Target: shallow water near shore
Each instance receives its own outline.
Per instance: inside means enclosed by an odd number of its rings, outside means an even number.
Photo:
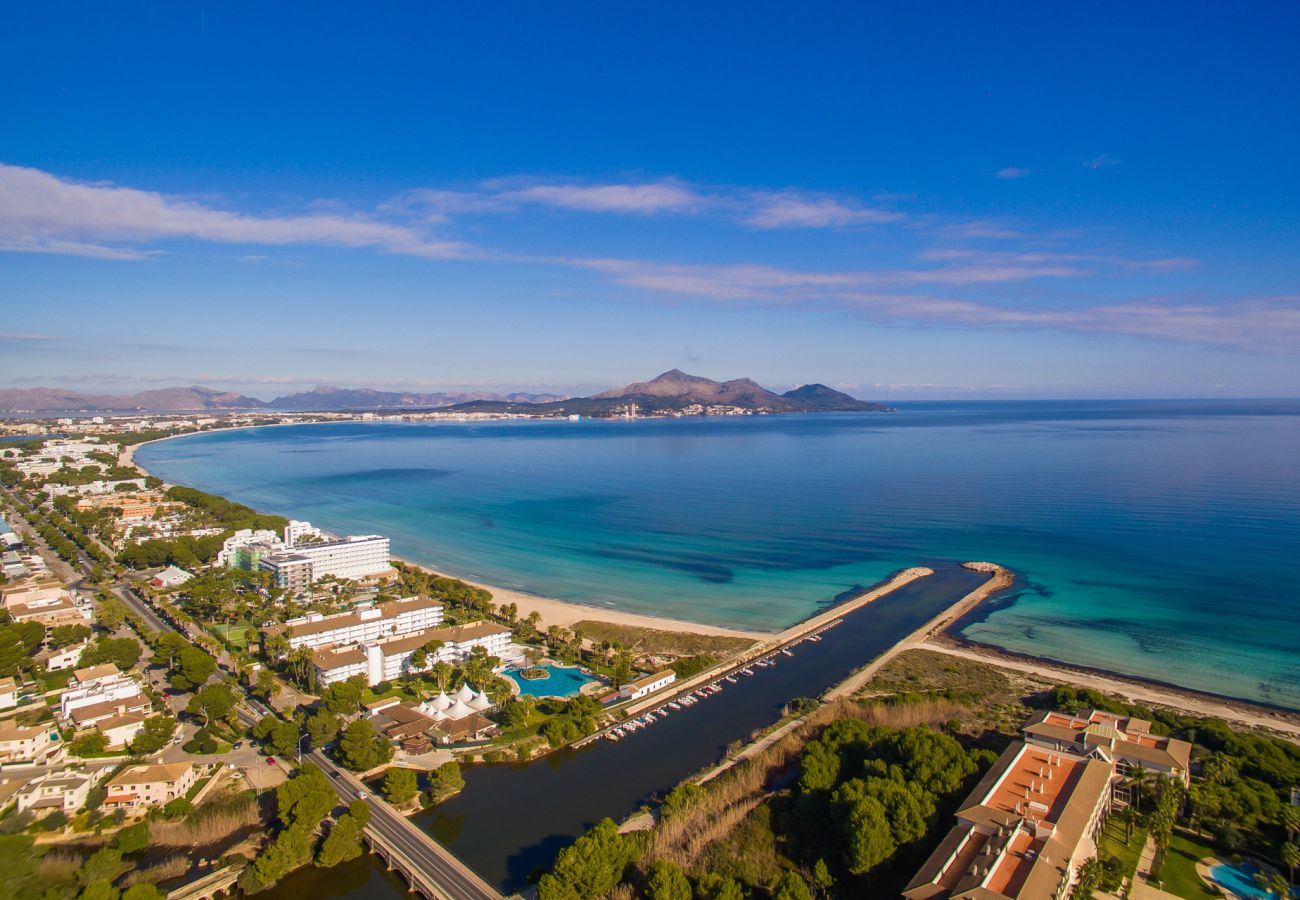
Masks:
[[[1021,574],[1019,589],[963,628],[966,637],[1014,650],[1300,709],[1300,571],[1295,564],[1300,524],[1300,403],[1285,401],[909,404],[896,413],[595,422],[351,423],[216,432],[143,446],[137,460],[157,475],[343,532],[390,534],[395,553],[464,577],[572,601],[743,628],[776,630],[901,567],[935,561],[989,559]]]

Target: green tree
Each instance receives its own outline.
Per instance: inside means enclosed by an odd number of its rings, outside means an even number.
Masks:
[[[163,895],[159,889],[152,884],[145,882],[141,882],[128,887],[122,894],[121,900],[162,900]]]
[[[186,710],[202,718],[205,726],[209,725],[212,721],[222,719],[230,715],[235,706],[237,697],[228,684],[219,681],[202,687],[191,697]]]
[[[370,821],[371,815],[371,808],[364,800],[357,798],[349,803],[349,813],[357,823],[359,829],[364,830]]]
[[[667,860],[656,860],[650,865],[646,882],[646,889],[649,900],[692,900],[693,892],[689,881],[679,866]]]
[[[801,876],[795,871],[785,870],[778,874],[768,888],[772,900],[813,900],[810,888]]]
[[[543,876],[538,885],[538,900],[592,900],[605,896],[618,885],[627,866],[634,862],[637,852],[634,844],[620,835],[614,822],[607,817],[559,853],[551,872]]]
[[[347,726],[338,742],[339,757],[344,766],[354,771],[367,771],[388,761],[394,752],[392,746],[386,738],[376,732],[372,723],[366,719],[358,719]]]
[[[255,694],[269,702],[278,694],[281,688],[280,682],[269,669],[263,668],[258,671],[253,689]]]
[[[714,872],[706,872],[698,880],[695,887],[697,897],[701,900],[744,900],[744,891],[740,883],[733,878]]]
[[[89,626],[78,624],[57,625],[49,631],[47,642],[52,648],[59,649],[84,641],[91,637],[92,631]]]
[[[401,767],[394,767],[387,770],[382,786],[382,790],[385,797],[389,802],[395,805],[401,805],[416,797],[419,792],[418,780],[416,774],[413,770]]]
[[[160,715],[151,717],[145,720],[140,731],[136,735],[131,743],[131,751],[137,755],[146,755],[154,753],[166,746],[173,737],[177,723],[170,716]]]
[[[312,746],[318,749],[323,748],[335,740],[340,730],[341,724],[338,716],[326,709],[322,708],[317,710],[306,719],[305,726],[306,731],[310,738]]]
[[[109,880],[99,879],[88,883],[78,896],[78,900],[118,900],[120,895],[118,889],[114,887]]]
[[[83,758],[96,756],[105,753],[108,743],[108,739],[104,734],[98,731],[89,731],[75,738],[67,744],[67,749],[70,754]]]
[[[102,637],[84,649],[79,659],[79,666],[90,666],[110,663],[125,671],[133,667],[142,655],[142,647],[134,637],[125,636],[120,638]]]
[[[1071,894],[1071,900],[1091,900],[1096,890],[1100,888],[1101,882],[1104,877],[1104,869],[1099,859],[1094,857],[1085,861],[1078,869],[1076,882]]]
[[[109,595],[101,598],[95,606],[95,619],[99,626],[109,632],[115,632],[124,625],[127,619],[127,609],[121,601]]]
[[[458,763],[453,760],[442,764],[430,774],[430,797],[433,802],[439,802],[463,789],[465,782]]]
[[[362,692],[361,687],[350,680],[330,684],[320,695],[326,709],[337,715],[350,715],[359,711]]]
[[[361,839],[361,830],[355,818],[349,814],[341,815],[323,841],[317,854],[315,864],[320,867],[331,867],[345,861],[359,857],[362,852]]]
[[[124,872],[128,866],[123,861],[121,851],[114,847],[104,847],[87,857],[83,863],[79,875],[83,883],[87,885],[100,880],[111,882]]]
[[[211,655],[196,646],[187,646],[178,653],[171,675],[171,685],[179,690],[188,691],[204,685],[216,670],[216,661]]]
[[[846,867],[855,874],[863,874],[870,871],[893,855],[898,847],[894,841],[885,808],[875,797],[865,796],[849,804],[844,815],[845,850],[844,854]]]

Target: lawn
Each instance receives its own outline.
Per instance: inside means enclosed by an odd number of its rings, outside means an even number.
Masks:
[[[1105,854],[1119,860],[1124,877],[1131,878],[1135,872],[1146,837],[1146,829],[1135,826],[1131,840],[1126,843],[1126,827],[1117,817],[1113,816],[1107,819],[1098,848]]]
[[[239,650],[246,649],[255,630],[250,626],[243,624],[230,625],[224,624],[210,624],[209,629],[221,637],[233,648]]]
[[[1213,846],[1203,841],[1180,834],[1175,834],[1161,872],[1162,889],[1186,900],[1198,900],[1221,897],[1208,888],[1195,870],[1195,864],[1200,860],[1216,853]]]

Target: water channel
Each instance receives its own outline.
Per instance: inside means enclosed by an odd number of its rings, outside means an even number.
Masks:
[[[805,641],[792,648],[792,656],[777,654],[773,667],[755,667],[753,676],[722,683],[723,692],[677,712],[619,742],[598,741],[578,750],[565,750],[529,763],[478,765],[465,769],[465,790],[414,820],[488,881],[507,894],[525,888],[531,874],[550,865],[558,851],[604,816],[618,820],[696,771],[720,759],[727,745],[776,720],[791,698],[817,696],[982,583],[988,576],[947,563],[929,563],[937,572],[845,616],[841,624],[822,633],[819,641]],[[368,856],[329,870],[305,869],[290,875],[264,895],[275,900],[380,897],[407,893],[406,885],[373,857]]]

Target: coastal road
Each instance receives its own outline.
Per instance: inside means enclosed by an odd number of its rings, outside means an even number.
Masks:
[[[386,843],[396,848],[407,861],[418,868],[423,877],[434,882],[441,893],[449,900],[501,900],[502,895],[481,879],[448,851],[381,799],[366,794],[372,817],[367,829],[376,833]],[[317,749],[304,756],[323,770],[331,780],[344,803],[350,803],[366,790],[356,778],[342,770]]]

